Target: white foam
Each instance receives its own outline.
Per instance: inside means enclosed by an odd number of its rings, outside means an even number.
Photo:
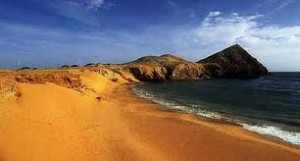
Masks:
[[[213,119],[224,119],[224,117],[220,114],[219,113],[205,110],[198,110],[197,113],[197,115],[204,117],[205,117]]]
[[[169,101],[169,102],[162,99],[160,99],[156,96],[142,89],[133,88],[133,91],[139,96],[143,98],[148,99],[154,102],[170,108],[181,109],[181,110],[185,110],[187,108],[184,106],[178,105],[175,103]]]
[[[256,132],[262,134],[271,136],[279,138],[285,141],[296,145],[300,145],[300,133],[296,132],[292,132],[283,130],[279,127],[265,125],[261,126],[254,125],[242,124],[243,128],[250,131]]]

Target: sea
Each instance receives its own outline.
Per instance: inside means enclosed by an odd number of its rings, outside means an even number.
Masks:
[[[250,80],[230,79],[205,80],[193,81],[166,82],[164,83],[145,83],[132,86],[134,92],[141,97],[151,100],[162,105],[166,108],[177,109],[200,116],[229,122],[238,124],[247,130],[276,138],[289,143],[300,146],[300,72],[273,72],[271,75],[257,79]]]

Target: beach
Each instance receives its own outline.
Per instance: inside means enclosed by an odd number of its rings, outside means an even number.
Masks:
[[[91,72],[80,72],[82,82],[90,89],[95,89],[91,93],[76,90],[52,83],[35,84],[31,83],[17,83],[18,97],[0,104],[0,161],[35,161],[42,160],[47,161],[60,160],[64,161],[119,160],[160,160],[164,161],[173,160],[209,161],[216,160],[233,161],[248,160],[297,161],[300,157],[300,147],[282,142],[247,131],[236,125],[218,121],[214,121],[178,111],[169,110],[155,103],[136,96],[131,90],[129,82],[118,75],[119,80],[115,81]],[[100,93],[101,98],[96,95]]]
[[[199,0],[0,0],[0,161],[300,161],[300,4],[300,0],[230,0],[226,1],[214,0],[207,1]]]

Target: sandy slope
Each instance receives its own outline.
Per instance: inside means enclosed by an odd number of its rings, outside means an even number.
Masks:
[[[0,161],[67,161],[126,160],[130,161],[137,160],[170,160],[174,161],[179,160],[187,161],[192,160],[239,160],[275,160],[282,161],[293,160],[298,161],[300,157],[300,149],[295,147],[268,140],[262,137],[244,130],[236,126],[204,120],[191,115],[175,112],[167,112],[157,105],[145,100],[138,98],[131,93],[125,85],[126,81],[119,76],[118,83],[93,72],[82,72],[80,78],[86,90],[82,92],[50,83],[40,84],[17,83],[17,87],[20,97],[0,104]],[[104,98],[101,102],[94,98],[99,95]]]

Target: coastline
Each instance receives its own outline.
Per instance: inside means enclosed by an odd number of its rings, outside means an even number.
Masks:
[[[221,121],[215,121],[179,111],[167,110],[162,106],[151,101],[138,97],[130,88],[131,83],[119,77],[119,81],[115,82],[96,73],[84,72],[79,72],[83,84],[95,91],[91,93],[83,92],[52,83],[39,84],[23,83],[16,83],[20,97],[0,104],[0,160],[12,161],[45,160],[83,161],[94,160],[170,160],[174,161],[191,160],[203,160],[207,161],[216,160],[233,161],[248,160],[297,161],[300,157],[300,148],[246,130],[239,126]],[[100,101],[95,99],[99,92],[103,99]]]
[[[142,98],[138,96],[133,92],[129,86],[122,86],[121,89],[122,90],[120,94],[126,96],[128,100],[133,99],[139,104],[146,104],[147,107],[140,107],[134,108],[134,112],[142,112],[146,111],[149,113],[145,114],[155,119],[161,119],[161,122],[176,122],[180,126],[187,126],[194,125],[201,130],[207,128],[213,132],[211,133],[221,133],[221,137],[228,134],[225,138],[230,137],[236,141],[228,141],[231,146],[236,147],[232,149],[229,144],[228,147],[222,147],[223,156],[219,158],[214,158],[210,156],[204,160],[242,160],[245,158],[252,160],[295,160],[299,159],[300,155],[300,147],[283,141],[275,138],[253,132],[243,129],[241,125],[236,124],[227,122],[226,121],[216,120],[199,116],[193,114],[185,113],[184,111],[168,109],[150,100]],[[242,151],[239,147],[244,147],[246,151],[250,152],[246,155],[246,152],[242,155],[237,154],[232,158],[226,159],[229,151]],[[296,156],[295,158],[283,157],[284,155],[279,151],[286,151]],[[190,138],[183,138],[191,141],[195,136],[198,137],[202,135],[211,135],[201,133],[190,135]],[[181,130],[179,129],[167,129],[170,130],[168,133],[175,133]],[[195,156],[195,158],[191,157],[191,160],[203,159],[204,156]],[[199,148],[203,145],[207,145],[205,142],[203,143],[196,143]],[[216,143],[211,149],[217,148],[218,144],[219,143]],[[254,147],[251,147],[251,143],[255,145]],[[277,156],[273,153],[277,153],[280,155]],[[258,147],[263,149],[259,150],[255,148],[259,148]],[[256,151],[251,154],[252,150]],[[174,142],[174,146],[176,146],[176,142]],[[165,140],[167,138],[160,138]],[[262,158],[255,158],[259,156]],[[220,153],[216,155],[222,155]],[[187,149],[189,149],[187,144]],[[180,135],[177,137],[181,137]],[[269,148],[269,150],[265,150]],[[192,149],[196,151],[196,149]]]
[[[300,146],[299,142],[300,140],[297,140],[297,136],[299,139],[299,133],[280,129],[281,126],[278,126],[270,124],[263,124],[257,125],[261,122],[258,120],[256,120],[257,124],[252,124],[253,120],[251,121],[246,120],[239,117],[234,116],[224,115],[218,112],[210,111],[208,109],[196,111],[190,108],[195,104],[184,103],[181,101],[176,102],[176,98],[174,102],[173,96],[170,97],[173,99],[166,98],[162,96],[162,98],[157,92],[153,92],[152,90],[148,91],[147,88],[143,88],[143,85],[137,84],[131,85],[131,89],[135,95],[144,99],[149,100],[160,105],[165,107],[164,109],[168,111],[182,112],[197,116],[204,119],[214,122],[223,122],[229,124],[236,125],[246,130],[273,139],[271,140],[276,140],[290,145],[298,147]],[[206,105],[199,103],[200,108]],[[269,131],[265,131],[271,128],[277,128]]]

